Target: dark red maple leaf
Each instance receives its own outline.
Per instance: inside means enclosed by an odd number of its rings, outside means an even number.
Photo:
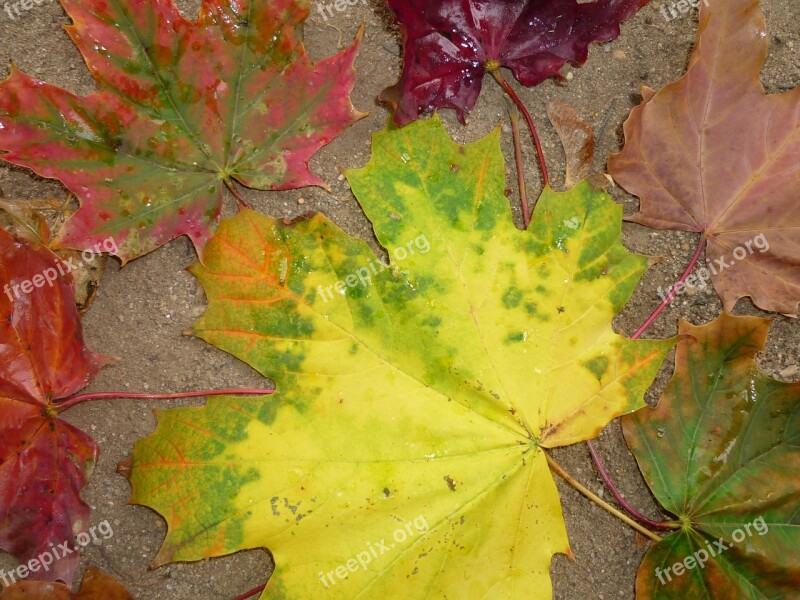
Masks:
[[[47,570],[41,568],[33,575],[38,579],[71,582],[81,556],[76,552],[67,553],[62,544],[74,549],[75,534],[88,530],[90,509],[80,498],[80,492],[90,476],[98,454],[97,445],[91,437],[57,417],[60,400],[70,396],[86,385],[108,359],[91,351],[85,346],[75,302],[73,280],[64,264],[45,246],[23,242],[0,228],[0,548],[11,553],[23,564],[48,552],[53,559]]]
[[[649,0],[597,0],[587,3],[568,0],[387,0],[395,13],[402,32],[404,51],[404,66],[400,81],[382,93],[381,98],[395,107],[395,123],[402,125],[416,119],[420,112],[441,108],[454,108],[463,122],[466,114],[473,108],[481,89],[484,74],[501,66],[508,67],[523,85],[533,86],[558,73],[566,61],[578,66],[586,61],[589,43],[610,41],[619,35],[619,24],[646,4]]]

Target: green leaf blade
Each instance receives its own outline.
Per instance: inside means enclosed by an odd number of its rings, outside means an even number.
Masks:
[[[797,567],[797,549],[800,545],[800,496],[795,475],[800,466],[800,384],[784,384],[762,374],[755,365],[755,355],[764,347],[770,320],[753,317],[735,317],[725,314],[704,327],[681,323],[680,332],[687,337],[678,346],[675,375],[656,409],[645,409],[623,419],[623,432],[653,493],[667,510],[678,516],[692,534],[710,540],[719,539],[733,548],[721,555],[723,578],[742,587],[738,592],[749,597],[774,597],[800,586],[800,571]],[[644,561],[639,574],[644,597],[658,597],[650,566],[653,561]],[[715,576],[707,566],[692,585],[708,586]],[[659,550],[659,564],[680,562],[684,556]],[[769,594],[750,596],[752,588]]]

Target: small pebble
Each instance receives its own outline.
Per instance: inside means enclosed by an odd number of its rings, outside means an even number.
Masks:
[[[614,50],[612,56],[616,59],[623,60],[627,57],[624,51],[617,49],[618,50]]]
[[[303,204],[305,203],[305,199],[302,197],[301,197],[297,199],[297,203],[302,205]]]

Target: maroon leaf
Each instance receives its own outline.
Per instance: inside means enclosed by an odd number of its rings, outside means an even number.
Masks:
[[[389,0],[389,6],[395,13],[402,32],[404,51],[404,68],[399,83],[384,91],[380,97],[395,107],[395,120],[400,126],[416,119],[420,112],[441,108],[454,108],[463,122],[466,114],[473,108],[480,91],[484,74],[501,66],[508,67],[523,85],[533,86],[558,73],[566,61],[578,66],[586,61],[589,43],[610,41],[619,35],[619,23],[632,15],[649,0],[598,0],[582,4],[574,0]]]

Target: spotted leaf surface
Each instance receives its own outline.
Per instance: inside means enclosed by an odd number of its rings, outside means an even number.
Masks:
[[[656,408],[646,408],[623,418],[623,432],[651,489],[664,508],[678,517],[685,526],[649,549],[637,575],[637,598],[679,598],[742,599],[791,598],[800,588],[800,490],[797,475],[800,465],[800,384],[781,383],[760,372],[754,360],[766,341],[770,320],[754,317],[734,317],[725,313],[709,324],[697,327],[682,321],[674,376]]]
[[[631,219],[650,227],[701,232],[708,238],[705,251],[710,276],[726,310],[731,311],[739,298],[748,296],[762,309],[797,316],[800,299],[800,210],[797,187],[800,176],[800,87],[781,94],[765,95],[759,76],[767,54],[768,39],[764,17],[756,0],[722,0],[701,4],[698,36],[686,75],[657,91],[643,88],[644,101],[634,108],[624,126],[625,147],[608,161],[610,173],[621,185],[641,199],[640,211]]]
[[[619,24],[634,14],[648,0],[596,0],[590,3],[569,0],[388,0],[389,5],[395,14],[403,37],[403,70],[399,83],[383,92],[382,98],[396,107],[395,119],[398,124],[405,124],[417,118],[420,112],[441,108],[454,108],[462,121],[476,103],[485,73],[501,66],[509,68],[523,85],[532,86],[558,74],[566,61],[578,66],[587,60],[589,43],[613,40],[620,34]]]
[[[90,509],[80,498],[80,492],[90,477],[99,449],[91,437],[58,417],[59,401],[75,393],[89,382],[107,359],[88,350],[84,344],[74,296],[74,283],[64,264],[46,246],[25,243],[0,228],[0,418],[0,548],[12,554],[23,564],[64,543],[73,548],[75,535],[88,530]],[[79,554],[59,550],[60,557],[48,569],[32,574],[36,578],[50,581],[58,579],[71,583],[80,558]]]
[[[170,0],[63,0],[63,6],[74,22],[68,29],[100,89],[86,98],[35,80],[13,67],[9,78],[0,84],[0,152],[0,158],[32,169],[42,176],[59,179],[81,201],[81,208],[62,231],[59,243],[82,250],[113,235],[122,261],[142,255],[180,235],[188,235],[200,251],[213,232],[220,215],[223,187],[237,182],[257,189],[278,190],[307,185],[325,185],[308,170],[308,159],[359,116],[350,103],[358,41],[335,56],[312,65],[295,33],[309,12],[303,0],[204,0],[197,22],[187,21]]]
[[[614,334],[610,324],[647,266],[646,258],[628,253],[621,244],[621,209],[606,195],[580,183],[568,193],[544,192],[528,232],[515,229],[504,193],[504,169],[497,131],[473,145],[456,146],[436,118],[374,135],[370,164],[346,175],[389,257],[379,257],[362,241],[351,238],[320,214],[289,224],[248,211],[222,223],[206,249],[204,264],[192,268],[208,294],[209,308],[193,328],[196,335],[238,357],[274,380],[278,390],[272,399],[212,399],[206,407],[158,412],[158,431],[136,445],[132,470],[133,501],[158,509],[170,526],[157,562],[194,559],[258,547],[269,547],[278,566],[263,598],[511,598],[550,597],[550,556],[569,550],[556,489],[542,449],[592,438],[610,418],[637,409],[672,340],[631,341]]]

